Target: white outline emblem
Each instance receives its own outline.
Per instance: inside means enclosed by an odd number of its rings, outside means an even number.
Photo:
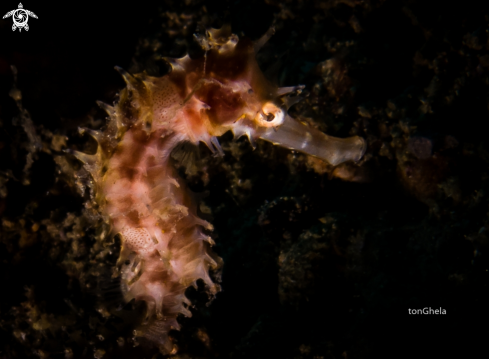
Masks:
[[[14,23],[12,27],[12,31],[14,31],[18,28],[20,33],[23,27],[27,32],[29,29],[29,27],[27,23],[30,16],[37,19],[39,17],[32,12],[28,10],[23,9],[23,7],[22,3],[19,3],[18,8],[9,12],[5,15],[4,14],[3,19],[12,16],[13,21]]]

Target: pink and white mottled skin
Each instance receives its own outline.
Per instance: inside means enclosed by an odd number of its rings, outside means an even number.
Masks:
[[[101,103],[111,117],[104,133],[87,130],[99,143],[96,155],[76,154],[93,177],[94,203],[111,226],[111,233],[120,235],[122,247],[118,263],[124,300],[146,301],[147,308],[146,317],[135,335],[145,337],[158,345],[166,353],[176,352],[176,348],[167,334],[172,329],[179,329],[178,315],[190,316],[185,290],[201,278],[212,296],[221,289],[209,276],[209,269],[217,269],[223,261],[211,251],[213,241],[204,231],[212,231],[212,226],[197,216],[197,202],[175,171],[170,154],[177,144],[185,141],[197,144],[202,141],[214,152],[223,153],[216,138],[230,130],[237,136],[247,135],[251,142],[259,138],[322,158],[335,165],[348,160],[358,161],[365,153],[365,141],[359,137],[341,139],[330,137],[291,118],[286,111],[295,101],[295,97],[284,96],[303,87],[278,88],[267,81],[256,63],[255,54],[271,35],[271,30],[255,43],[247,39],[239,39],[225,27],[219,30],[209,30],[206,37],[197,38],[207,53],[205,57],[198,59],[168,59],[172,67],[171,72],[163,77],[151,77],[145,74],[131,75],[119,69],[127,84],[115,108]]]

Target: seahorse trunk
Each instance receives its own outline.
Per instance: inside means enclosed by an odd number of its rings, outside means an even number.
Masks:
[[[185,290],[199,279],[203,280],[212,295],[219,291],[219,286],[213,283],[208,274],[209,268],[216,268],[221,260],[209,252],[212,241],[203,231],[203,227],[211,231],[212,225],[197,217],[197,205],[185,184],[177,175],[168,155],[181,138],[175,134],[165,135],[168,129],[161,129],[148,134],[142,125],[136,125],[125,133],[114,154],[108,162],[102,189],[107,202],[106,211],[112,220],[114,233],[120,233],[122,240],[122,248],[118,264],[121,269],[121,285],[125,300],[144,300],[147,305],[147,315],[146,322],[137,332],[141,335],[165,347],[168,352],[172,352],[172,345],[167,336],[170,329],[179,329],[176,319],[179,313],[191,317],[191,313],[185,306],[191,304],[184,294]]]

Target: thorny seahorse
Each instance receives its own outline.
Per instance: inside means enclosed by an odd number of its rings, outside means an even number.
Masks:
[[[151,77],[144,73],[132,75],[117,67],[128,86],[120,92],[120,98],[114,107],[101,103],[110,118],[103,133],[82,128],[98,141],[98,149],[94,155],[74,152],[92,177],[93,202],[109,225],[111,235],[120,234],[121,250],[117,266],[121,281],[121,288],[125,301],[133,300],[146,302],[146,317],[135,333],[150,340],[160,347],[162,352],[175,353],[177,349],[167,334],[172,329],[180,329],[177,315],[191,316],[188,306],[192,303],[185,296],[186,289],[200,279],[204,282],[210,295],[215,295],[221,288],[209,277],[209,270],[222,266],[222,260],[210,250],[214,241],[203,230],[212,230],[212,225],[197,216],[197,201],[174,169],[170,153],[180,142],[205,143],[212,152],[223,153],[217,138],[230,130],[237,137],[246,135],[252,144],[258,138],[323,159],[334,165],[350,160],[357,161],[363,156],[366,146],[365,140],[357,136],[343,139],[331,137],[290,117],[286,111],[297,101],[298,96],[291,96],[303,86],[279,88],[269,82],[259,68],[255,55],[272,34],[272,29],[256,42],[232,34],[229,27],[211,29],[197,39],[206,51],[204,58],[193,59],[188,56],[178,59],[166,59],[171,65],[171,72],[161,77]]]

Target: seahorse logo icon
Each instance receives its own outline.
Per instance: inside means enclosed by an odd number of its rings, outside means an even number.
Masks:
[[[12,30],[14,31],[18,28],[20,33],[22,29],[23,27],[27,32],[29,29],[28,22],[29,16],[30,16],[37,19],[39,17],[32,12],[28,10],[24,9],[22,3],[19,3],[18,8],[9,12],[3,16],[3,19],[12,16],[14,24],[13,23]]]

